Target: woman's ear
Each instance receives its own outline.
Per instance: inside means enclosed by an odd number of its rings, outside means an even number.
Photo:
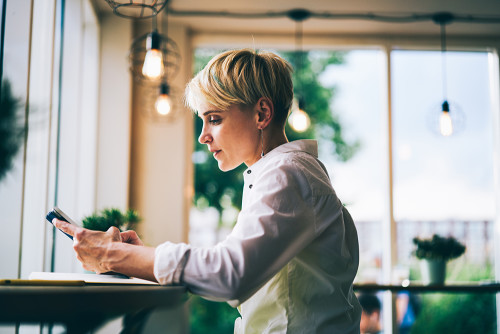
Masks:
[[[258,118],[257,121],[259,129],[263,129],[267,127],[271,122],[274,116],[274,107],[273,103],[270,98],[265,97],[261,97],[257,102],[255,106]]]

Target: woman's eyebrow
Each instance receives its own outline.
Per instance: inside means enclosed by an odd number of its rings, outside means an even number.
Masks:
[[[220,111],[212,110],[207,110],[209,111],[205,111],[202,115],[203,117],[208,115],[212,113],[220,113]]]

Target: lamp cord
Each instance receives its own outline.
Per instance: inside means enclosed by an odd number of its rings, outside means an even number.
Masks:
[[[446,67],[446,38],[445,27],[445,23],[441,23],[441,48],[442,68],[442,76],[443,92],[444,100],[447,100],[447,81],[446,72],[447,74]]]
[[[302,63],[302,22],[300,21],[296,21],[295,43],[296,55],[296,65],[298,69],[298,74],[300,74],[301,67]]]

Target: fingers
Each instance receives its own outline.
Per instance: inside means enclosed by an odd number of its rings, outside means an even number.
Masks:
[[[128,231],[121,232],[121,234],[122,242],[131,244],[135,245],[139,245],[141,246],[144,244],[143,243],[140,239],[135,231],[131,230],[126,230]]]
[[[77,233],[80,228],[76,226],[71,224],[64,221],[62,221],[56,218],[55,217],[52,221],[53,225],[57,228],[65,233],[70,234],[68,235],[74,236],[76,232]]]
[[[81,262],[84,269],[100,273],[110,271],[108,267],[109,248],[112,243],[121,241],[120,231],[115,227],[111,227],[105,232],[91,230],[83,228],[77,228],[73,241],[73,248],[76,253],[77,259]]]

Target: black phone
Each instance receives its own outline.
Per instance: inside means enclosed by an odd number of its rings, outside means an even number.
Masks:
[[[60,220],[65,221],[76,226],[80,226],[74,222],[71,218],[60,209],[58,207],[54,207],[51,211],[47,213],[46,218],[51,224],[54,218],[56,218]],[[62,231],[61,231],[71,239],[73,240],[72,236]]]

